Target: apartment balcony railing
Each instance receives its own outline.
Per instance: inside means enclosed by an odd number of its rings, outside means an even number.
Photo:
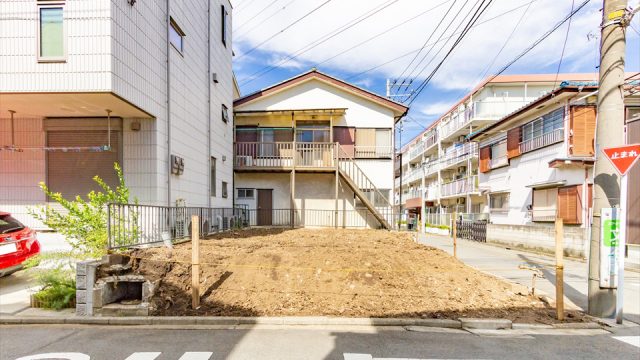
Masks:
[[[478,157],[478,145],[474,142],[466,143],[461,146],[453,146],[445,150],[445,154],[442,160],[442,167],[444,168],[461,162],[474,157]]]
[[[435,184],[426,187],[425,196],[425,200],[429,201],[436,200],[438,196],[439,185]]]
[[[403,184],[407,184],[417,180],[421,178],[422,174],[422,169],[419,167],[407,171],[404,175],[403,173],[402,182]]]
[[[405,193],[402,198],[406,198],[406,200],[421,198],[422,194],[420,189],[415,189]]]
[[[424,173],[425,176],[428,176],[438,172],[441,167],[439,161],[434,161],[432,162],[428,162],[428,163],[423,166],[425,166]]]
[[[393,154],[393,150],[391,146],[361,146],[355,145],[355,158],[358,159],[367,158],[384,159],[391,158]]]
[[[457,180],[441,185],[441,197],[446,197],[460,195],[464,195],[470,193],[478,192],[478,176],[477,175]]]
[[[414,159],[419,156],[423,153],[425,149],[425,145],[424,142],[420,142],[414,146],[409,152],[409,161]]]
[[[473,102],[470,107],[461,112],[459,112],[448,122],[441,127],[440,132],[441,138],[445,138],[454,133],[475,119],[492,120],[497,120],[510,113],[527,104],[527,101],[517,100],[513,100],[509,98],[503,98],[505,99],[496,100],[492,99]]]
[[[534,137],[534,138],[521,142],[519,146],[520,148],[520,152],[523,153],[529,152],[552,144],[564,141],[564,129],[556,129],[554,131]]]
[[[433,129],[435,130],[430,131],[429,135],[426,136],[428,137],[423,138],[424,148],[426,150],[433,146],[437,144],[438,140],[438,134],[437,130]]]

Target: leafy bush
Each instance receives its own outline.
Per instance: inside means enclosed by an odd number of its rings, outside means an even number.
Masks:
[[[41,290],[34,294],[35,298],[40,301],[43,307],[58,310],[70,307],[76,295],[76,284],[72,270],[60,266],[58,267],[37,272],[36,279],[37,284],[41,286]]]
[[[424,225],[427,227],[441,229],[445,230],[449,230],[450,228],[450,227],[446,225],[442,225],[428,224],[428,223]]]
[[[114,167],[118,177],[119,184],[114,190],[97,175],[93,179],[103,191],[92,191],[86,195],[87,201],[78,195],[72,200],[65,199],[60,193],[52,192],[44,183],[40,183],[41,190],[53,201],[57,202],[66,211],[58,211],[48,205],[40,206],[34,209],[29,209],[30,214],[55,231],[65,236],[72,249],[70,256],[80,259],[99,257],[106,253],[107,245],[107,203],[129,203],[130,192],[125,184],[121,167],[115,162]],[[137,204],[137,198],[133,202]]]

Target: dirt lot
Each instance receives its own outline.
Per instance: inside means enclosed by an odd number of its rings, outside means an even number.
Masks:
[[[202,306],[196,310],[191,309],[191,282],[190,273],[191,243],[177,245],[174,249],[160,248],[137,250],[131,253],[134,259],[134,269],[160,285],[152,300],[153,315],[281,316],[314,315],[360,317],[426,317],[430,318],[495,317],[508,318],[515,321],[549,323],[554,322],[552,309],[536,298],[528,295],[525,287],[511,284],[468,267],[442,251],[414,243],[410,234],[371,230],[252,229],[221,234],[201,241],[201,282]],[[579,321],[581,314],[569,313],[569,320]]]

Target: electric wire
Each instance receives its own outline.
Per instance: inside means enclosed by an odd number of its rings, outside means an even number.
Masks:
[[[389,0],[386,2],[377,6],[354,19],[351,20],[340,27],[329,32],[321,36],[309,44],[299,49],[292,54],[277,62],[277,63],[270,66],[264,67],[251,74],[241,81],[241,85],[245,85],[263,76],[284,64],[297,58],[304,53],[322,44],[349,29],[376,14],[399,1],[400,0]]]
[[[280,0],[274,0],[260,10],[255,13],[257,14],[254,15],[249,19],[237,27],[236,30],[237,31],[239,30],[248,24],[257,17],[264,13],[262,12],[264,11],[273,5]]]
[[[237,41],[253,31],[254,30],[272,18],[276,15],[281,11],[285,10],[289,5],[296,1],[297,0],[291,0],[280,8],[275,11],[271,14],[265,18],[258,22],[248,29],[242,32],[240,32],[236,35],[234,31],[234,36],[236,40]],[[236,31],[237,33],[237,28]]]
[[[408,104],[409,106],[413,103],[426,87],[429,83],[433,77],[441,67],[450,55],[462,41],[473,26],[486,10],[492,4],[493,0],[489,0],[486,5],[484,5],[487,0],[483,0],[479,5],[475,12],[465,27],[462,32],[442,59],[438,64],[432,71],[428,77],[422,82],[410,99]]]
[[[298,23],[323,7],[333,0],[327,0],[322,3],[291,23],[258,44],[254,46],[247,51],[242,54],[238,57],[238,60],[246,56],[254,51],[271,40],[297,24]]]
[[[556,73],[555,78],[553,83],[553,87],[554,89],[558,78],[563,60],[564,55],[568,38],[570,31],[572,18],[569,18],[568,22],[567,29],[563,45],[561,54]],[[572,11],[573,11],[575,4],[575,0],[572,0],[571,12]]]

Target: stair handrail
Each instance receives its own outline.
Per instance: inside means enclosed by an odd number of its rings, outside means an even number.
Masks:
[[[338,151],[338,166],[342,160],[348,160],[350,165],[351,165],[360,173],[359,175],[372,187],[366,188],[372,190],[380,196],[386,203],[388,207],[393,208],[387,197],[383,195],[373,183],[360,168],[352,157],[347,154],[340,144],[336,142],[335,144]],[[356,184],[362,190],[361,184],[358,184],[356,179],[355,179],[349,174],[348,174]],[[375,208],[375,194],[374,196],[373,203]]]

